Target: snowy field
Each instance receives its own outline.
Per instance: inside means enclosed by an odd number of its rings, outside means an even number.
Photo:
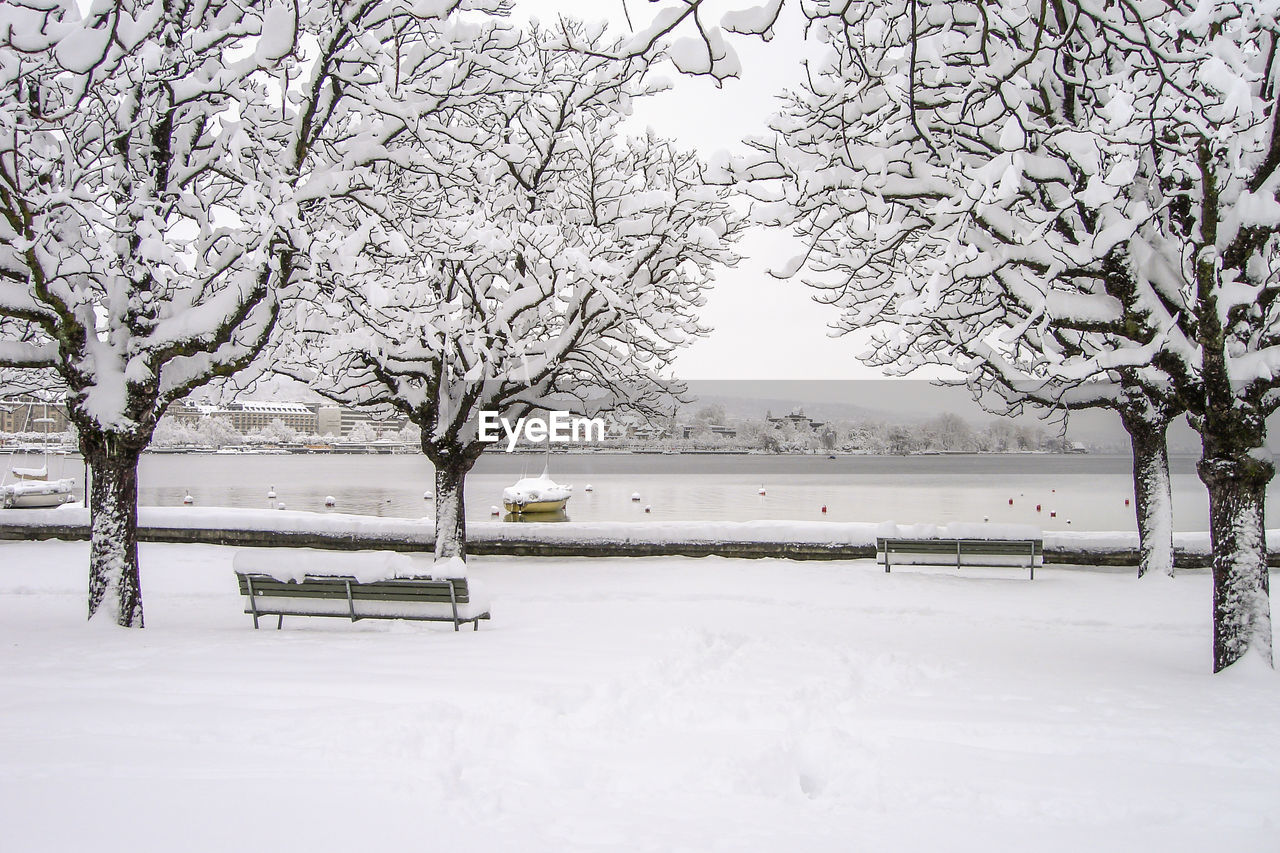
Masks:
[[[1268,851],[1280,849],[1280,678],[1254,667],[1215,678],[1209,674],[1209,577],[1202,571],[1139,583],[1127,571],[1045,568],[1034,582],[999,571],[904,570],[887,576],[870,561],[827,563],[709,559],[554,560],[478,558],[470,566],[493,598],[493,619],[475,633],[434,625],[293,619],[282,630],[252,631],[231,572],[232,548],[151,544],[142,546],[147,630],[133,632],[83,624],[86,543],[2,543],[0,566],[0,849],[16,851],[435,850],[492,851],[992,851]]]

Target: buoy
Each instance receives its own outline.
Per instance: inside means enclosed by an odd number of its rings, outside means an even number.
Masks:
[[[326,507],[332,507],[336,505],[336,500],[334,496],[330,495],[325,497],[324,503]]]
[[[1013,498],[1008,499],[1008,503],[1011,507],[1014,503],[1014,502]]]
[[[1051,489],[1052,494],[1053,493],[1056,493],[1056,489]]]
[[[584,488],[584,491],[589,492],[593,491],[593,486],[590,484],[586,484]]]
[[[1069,526],[1072,523],[1070,519],[1067,519],[1066,522]]]
[[[491,515],[495,516],[500,514],[499,506],[491,506],[490,509]]]
[[[1131,505],[1130,504],[1130,500],[1129,499],[1125,499],[1124,501],[1124,505],[1127,506]]]
[[[641,496],[639,492],[634,492],[631,496],[631,501],[636,502],[641,501]]]
[[[651,507],[650,505],[646,505],[644,509],[645,514],[646,513],[650,513],[651,511]]]
[[[430,491],[426,491],[423,495],[423,499],[426,500],[431,500],[432,498],[432,494]]]
[[[267,495],[268,499],[273,499],[277,497],[277,494],[275,490],[273,485],[272,485]]]
[[[1051,511],[1050,513],[1050,517],[1053,518],[1057,517],[1056,516],[1056,511]]]
[[[279,502],[276,507],[279,510],[283,510],[286,508],[286,504],[283,502]]]
[[[193,497],[188,493],[184,496],[183,503],[185,505],[190,505],[194,503]]]
[[[821,512],[825,514],[828,510],[826,505],[821,506]]]
[[[758,491],[758,494],[762,496],[766,495],[766,490],[762,485]]]
[[[989,522],[989,518],[988,516],[984,516],[983,518],[983,522]]]
[[[1041,510],[1041,505],[1039,504],[1037,504],[1035,508],[1037,512],[1040,512]]]

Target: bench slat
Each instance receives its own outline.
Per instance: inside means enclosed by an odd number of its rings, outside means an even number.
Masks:
[[[469,596],[461,595],[450,597],[449,592],[415,595],[382,595],[365,592],[353,587],[351,599],[355,601],[384,602],[403,602],[448,603],[455,600],[459,605],[469,603]],[[347,600],[346,590],[336,591],[324,591],[305,588],[284,589],[278,588],[259,589],[255,582],[254,593],[257,598],[291,598],[325,600]],[[247,589],[241,595],[248,595]]]
[[[347,597],[345,584],[333,585],[292,584],[253,579],[253,592],[258,595],[275,595],[289,597]],[[366,589],[359,585],[352,583],[352,597],[385,600],[423,600],[450,599],[450,591],[448,586],[404,590]],[[454,596],[464,599],[467,595],[466,589],[455,589]],[[248,594],[248,583],[241,588],[242,594]]]

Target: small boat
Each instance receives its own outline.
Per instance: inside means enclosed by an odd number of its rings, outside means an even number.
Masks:
[[[72,492],[75,483],[73,479],[45,480],[26,479],[22,481],[0,486],[0,506],[7,508],[52,508],[76,500]]]
[[[572,486],[560,485],[550,479],[548,468],[539,477],[523,478],[503,491],[503,505],[507,512],[515,514],[546,513],[555,513],[563,511],[572,493]]]
[[[45,423],[45,442],[37,449],[44,454],[43,464],[38,468],[15,467],[10,470],[16,481],[0,485],[0,508],[48,508],[57,507],[75,500],[73,493],[75,481],[69,478],[49,480],[48,456],[50,452],[49,437],[49,425],[55,420],[48,416],[48,404],[45,403],[45,417],[33,419],[35,423]],[[30,421],[30,410],[27,417]]]

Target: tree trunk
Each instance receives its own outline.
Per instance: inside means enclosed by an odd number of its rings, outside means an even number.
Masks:
[[[1121,410],[1121,420],[1131,440],[1135,509],[1140,557],[1137,576],[1174,576],[1172,501],[1168,462],[1167,441],[1168,418],[1159,416],[1144,417]]]
[[[1272,666],[1272,633],[1269,606],[1269,585],[1264,520],[1265,488],[1275,472],[1273,465],[1244,454],[1233,456],[1205,457],[1198,465],[1200,477],[1207,487],[1210,500],[1210,532],[1212,547],[1214,634],[1213,640],[1214,672],[1219,672],[1242,658],[1251,648]]]
[[[464,488],[465,477],[473,462],[461,456],[433,454],[431,461],[435,467],[435,501],[436,517],[435,540],[435,559],[456,557],[466,560],[466,530]]]
[[[139,451],[110,435],[87,435],[81,431],[81,445],[90,475],[89,498],[91,531],[88,608],[89,619],[104,610],[114,622],[125,627],[140,627],[144,626],[137,543],[137,471]]]

